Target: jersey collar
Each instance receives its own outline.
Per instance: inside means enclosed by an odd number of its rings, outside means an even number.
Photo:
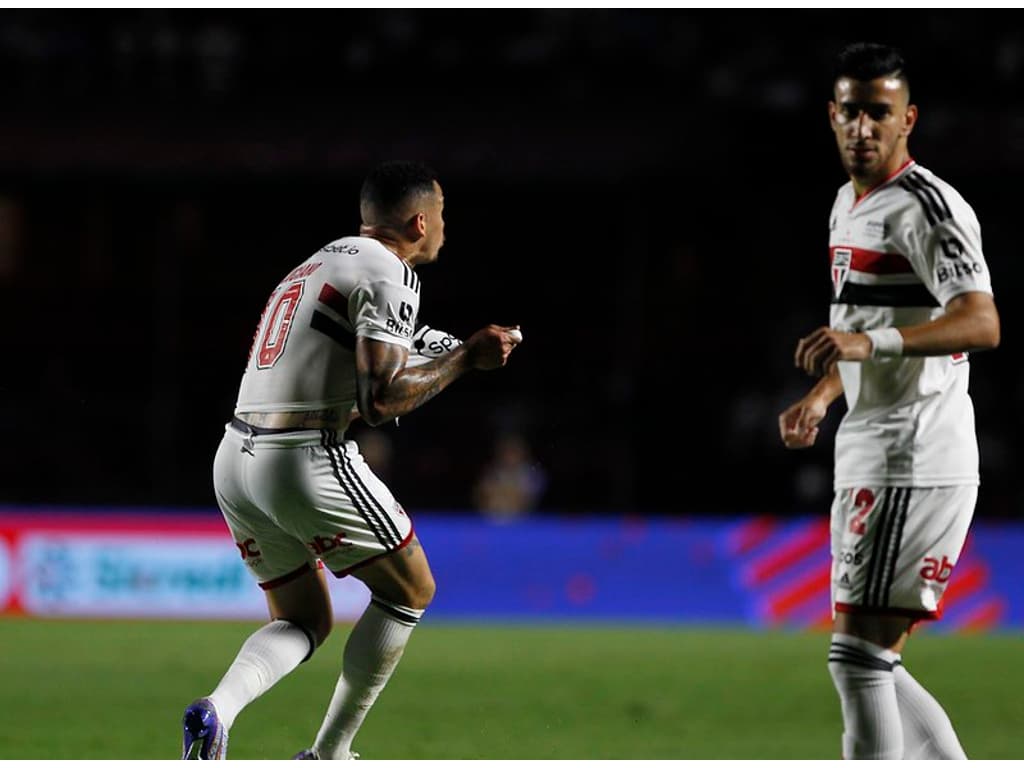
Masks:
[[[890,183],[905,172],[912,166],[916,164],[913,158],[908,158],[907,161],[887,177],[877,184],[867,190],[861,195],[855,199],[853,206],[851,206],[851,210],[876,191]]]

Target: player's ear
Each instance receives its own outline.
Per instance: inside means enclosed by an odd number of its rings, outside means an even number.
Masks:
[[[904,123],[901,129],[900,135],[904,137],[909,136],[915,126],[918,115],[917,105],[909,104],[906,110],[904,118]]]
[[[836,121],[837,107],[835,102],[830,100],[828,103],[828,113],[830,125],[835,129]]]
[[[422,238],[426,235],[426,216],[424,212],[420,211],[413,215],[408,221],[405,228],[406,230],[405,234],[409,240],[415,242]]]

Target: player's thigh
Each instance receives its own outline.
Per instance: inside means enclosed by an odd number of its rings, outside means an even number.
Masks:
[[[833,622],[833,632],[858,637],[898,653],[902,651],[911,630],[918,620],[900,616],[886,616],[867,613],[836,613]]]
[[[282,619],[298,624],[313,634],[317,645],[322,644],[330,632],[332,624],[332,611],[329,593],[323,572],[319,569],[310,569],[293,579],[267,590],[265,594],[271,619]]]
[[[973,514],[977,491],[972,485],[934,488],[872,488],[844,489],[837,492],[832,512],[832,587],[837,629],[890,646],[918,620],[940,618],[942,598],[962,549]]]
[[[428,606],[435,593],[435,582],[424,550],[414,535],[412,540],[400,550],[378,558],[352,571],[352,575],[364,582],[373,594],[391,602],[417,609],[423,609]]]

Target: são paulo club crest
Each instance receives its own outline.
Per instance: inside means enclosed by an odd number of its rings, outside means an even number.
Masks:
[[[834,296],[837,300],[840,296],[850,270],[852,255],[852,250],[847,248],[833,248],[832,253],[831,276],[834,292]]]

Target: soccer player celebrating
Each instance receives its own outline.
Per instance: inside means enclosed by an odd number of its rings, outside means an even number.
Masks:
[[[436,585],[407,513],[361,458],[356,442],[342,439],[354,410],[371,426],[387,422],[418,408],[466,372],[503,367],[521,337],[517,329],[490,324],[461,343],[440,333],[441,351],[407,366],[417,325],[421,283],[415,267],[435,261],[444,242],[443,195],[434,173],[420,164],[388,162],[374,169],[364,181],[360,197],[361,235],[332,241],[288,273],[271,294],[254,337],[235,410],[213,462],[216,498],[246,566],[265,591],[271,620],[248,638],[214,691],[186,707],[183,722],[183,759],[224,759],[229,730],[240,711],[310,656],[329,634],[333,622],[329,596],[318,560],[338,577],[353,575],[370,587],[371,602],[348,636],[339,680],[313,745],[295,756],[304,759],[349,759],[354,736],[400,659],[409,637],[433,596]]]
[[[841,702],[844,727],[842,754],[847,759],[962,759],[966,757],[944,709],[902,665],[901,652],[915,622],[940,617],[942,596],[963,546],[975,505],[979,475],[973,409],[968,393],[969,351],[995,348],[999,343],[1000,327],[975,212],[951,186],[911,159],[907,142],[917,120],[904,61],[898,50],[859,42],[839,53],[829,114],[843,166],[851,180],[839,189],[830,218],[830,252],[833,292],[830,323],[798,341],[795,364],[819,379],[807,395],[779,415],[780,436],[789,449],[812,446],[828,406],[843,393],[848,407],[836,437],[833,505],[831,510],[833,633],[828,666]]]

